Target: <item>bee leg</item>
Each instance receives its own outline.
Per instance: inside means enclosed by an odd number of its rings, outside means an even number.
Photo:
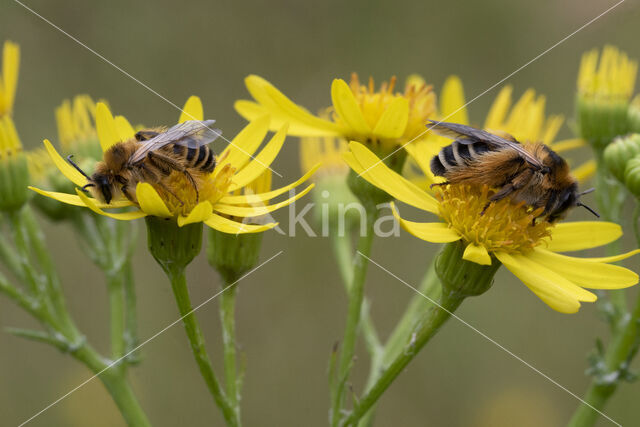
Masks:
[[[151,151],[147,154],[147,158],[155,165],[161,169],[167,172],[167,176],[171,170],[176,170],[176,171],[184,173],[185,175],[192,185],[195,191],[196,195],[196,205],[199,201],[199,193],[196,182],[193,177],[185,167],[170,157],[164,155],[160,153]]]
[[[149,181],[160,186],[163,190],[177,199],[182,206],[186,203],[179,198],[177,194],[176,194],[158,178],[156,174],[152,171],[142,162],[140,166],[148,181]]]
[[[436,183],[432,183],[429,188],[432,189],[437,186],[445,186],[451,184],[447,181],[443,181],[445,182]]]
[[[195,191],[196,195],[196,204],[199,203],[199,191],[197,187],[197,185],[193,177],[186,168],[183,171],[183,172],[190,181]]]
[[[506,197],[510,194],[517,190],[516,185],[508,184],[501,189],[501,190],[494,194],[489,198],[489,202],[484,206],[480,214],[483,215],[488,207],[494,202],[498,201]]]

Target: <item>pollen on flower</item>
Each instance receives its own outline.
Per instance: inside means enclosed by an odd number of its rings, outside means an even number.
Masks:
[[[436,97],[432,85],[427,85],[424,81],[408,80],[403,92],[394,92],[397,80],[394,75],[388,82],[384,81],[376,92],[374,80],[370,76],[368,86],[360,83],[357,73],[352,73],[350,87],[359,105],[365,119],[371,128],[375,127],[383,113],[393,100],[400,97],[406,98],[409,104],[409,120],[403,137],[412,138],[424,131],[424,124],[427,120],[436,110]],[[338,123],[340,119],[337,116],[333,118]]]
[[[228,189],[232,181],[235,170],[230,164],[227,164],[219,170],[215,170],[212,174],[199,174],[195,172],[191,172],[198,189],[197,195],[192,182],[184,173],[176,171],[172,171],[168,178],[163,182],[164,186],[157,184],[153,185],[156,190],[171,212],[175,215],[182,215],[186,216],[199,202],[208,201],[213,205],[222,197],[228,193]]]
[[[486,186],[481,187],[459,184],[443,186],[436,193],[436,197],[439,201],[439,215],[468,242],[484,247],[489,251],[499,251],[511,253],[525,253],[542,243],[544,237],[549,236],[551,224],[543,220],[533,221],[542,212],[542,208],[535,210],[522,204],[514,204],[507,198],[490,203],[489,198],[495,192]]]

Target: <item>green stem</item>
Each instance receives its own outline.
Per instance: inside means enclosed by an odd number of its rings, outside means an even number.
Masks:
[[[233,426],[240,426],[239,420],[233,406],[223,391],[215,374],[210,360],[206,350],[204,338],[198,322],[193,311],[186,282],[185,269],[174,265],[174,268],[170,267],[165,270],[170,280],[174,294],[190,345],[201,374],[216,403],[221,409],[224,417],[228,425]]]
[[[222,332],[224,355],[224,364],[226,384],[226,392],[238,420],[240,419],[240,411],[239,407],[240,391],[238,388],[238,382],[236,362],[236,343],[235,320],[236,287],[230,282],[220,296],[220,315],[222,327]]]
[[[129,426],[134,427],[142,427],[151,426],[135,395],[123,371],[109,366],[92,347],[85,343],[80,347],[72,352],[73,356],[91,369],[95,374],[99,374],[99,377],[109,392]]]
[[[353,276],[353,250],[350,237],[346,235],[333,234],[331,237],[333,248],[333,252],[337,262],[342,280],[348,295]],[[365,296],[362,303],[361,317],[360,321],[362,322],[363,336],[365,340],[369,354],[372,358],[382,351],[382,345],[369,311],[369,303]]]
[[[375,383],[359,402],[352,413],[344,423],[345,426],[354,425],[366,414],[399,375],[413,359],[424,346],[436,333],[444,323],[463,301],[464,297],[456,294],[451,294],[442,297],[439,304],[442,308],[436,306],[432,306],[423,322],[423,325],[417,329],[416,335],[405,344],[405,351],[400,353],[379,377]]]
[[[614,394],[620,381],[624,380],[623,374],[625,374],[632,359],[637,353],[640,336],[638,325],[640,318],[640,294],[638,294],[632,313],[625,312],[620,318],[604,356],[604,372],[599,373],[598,378],[593,378],[583,400],[589,404],[581,404],[572,417],[568,425],[572,427],[585,427],[594,425],[600,415],[610,397]],[[640,247],[640,227],[638,223],[640,219],[640,201],[636,201],[633,217],[633,225],[638,247]]]
[[[382,395],[399,375],[434,335],[458,307],[466,297],[480,295],[488,290],[492,284],[494,275],[501,264],[494,259],[489,267],[480,265],[461,259],[466,246],[460,242],[454,242],[444,246],[436,260],[435,270],[442,284],[442,291],[438,304],[432,306],[418,322],[407,338],[402,349],[384,370],[371,387],[368,389],[342,425],[346,426],[358,423],[371,409]]]
[[[368,259],[372,247],[374,235],[374,223],[377,217],[377,209],[368,209],[365,234],[360,237],[358,245],[358,252],[353,265],[354,271],[349,289],[349,301],[347,319],[342,347],[338,361],[337,375],[332,393],[332,409],[330,413],[330,420],[333,426],[337,426],[341,418],[340,414],[344,406],[346,385],[352,365],[359,323],[361,316],[364,293],[364,285],[368,264]]]
[[[125,354],[125,331],[124,294],[123,277],[120,270],[112,274],[107,274],[107,285],[110,313],[110,326],[111,348],[112,359],[117,360]]]
[[[595,181],[596,190],[595,195],[598,207],[601,213],[602,219],[611,222],[620,223],[621,217],[621,211],[625,198],[625,189],[610,173],[604,161],[602,150],[595,149],[594,154],[596,158],[597,166]],[[621,318],[627,311],[626,291],[624,289],[608,291],[608,299],[601,294],[598,300],[599,307],[611,321],[612,329],[618,329]],[[621,241],[617,240],[605,246],[605,255],[610,256],[619,254],[621,250]],[[607,299],[611,303],[613,310],[608,309],[607,304]]]
[[[137,318],[135,283],[133,275],[132,263],[129,258],[123,266],[124,284],[125,314],[124,312],[125,324],[124,336],[125,346],[125,354],[128,354],[127,358],[130,363],[135,363],[139,362],[139,358],[138,351],[131,353],[138,345]]]
[[[442,289],[435,269],[435,258],[431,263],[423,278],[419,288],[420,293],[413,296],[407,309],[389,337],[385,345],[384,365],[388,365],[402,350],[408,338],[414,329],[416,324],[425,314],[430,308],[432,304],[422,295],[425,295],[433,301],[439,301]]]

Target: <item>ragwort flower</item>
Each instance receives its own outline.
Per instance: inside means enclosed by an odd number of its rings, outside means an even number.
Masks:
[[[482,265],[491,265],[494,257],[501,262],[541,299],[552,308],[563,313],[572,313],[578,311],[581,302],[594,302],[598,297],[584,288],[603,289],[617,289],[635,285],[638,281],[638,275],[628,269],[608,263],[618,261],[639,252],[640,250],[605,258],[579,258],[558,253],[592,248],[608,244],[622,236],[621,228],[617,224],[605,222],[568,222],[555,225],[544,221],[532,221],[540,213],[522,205],[517,205],[506,199],[493,203],[482,213],[491,194],[491,189],[460,185],[448,185],[435,198],[383,164],[375,154],[357,142],[350,142],[350,151],[343,156],[352,169],[373,185],[387,192],[400,201],[441,217],[441,222],[413,222],[401,218],[394,206],[394,214],[404,229],[420,239],[434,243],[444,243],[462,241],[465,247],[463,259]]]
[[[174,219],[180,227],[193,223],[202,222],[212,228],[225,233],[248,233],[259,232],[275,227],[276,223],[258,225],[242,223],[236,219],[260,216],[290,204],[310,191],[313,183],[293,197],[267,206],[268,202],[307,180],[313,172],[311,171],[297,181],[276,190],[250,195],[234,195],[230,194],[249,185],[265,171],[274,160],[282,147],[287,131],[286,124],[274,135],[259,153],[252,157],[268,132],[269,116],[263,116],[249,123],[231,142],[218,158],[218,163],[214,171],[202,181],[198,199],[191,183],[183,174],[174,172],[168,177],[168,186],[174,189],[174,194],[167,193],[164,188],[148,182],[138,182],[135,193],[138,203],[134,203],[123,196],[108,204],[88,196],[77,187],[75,194],[47,191],[33,187],[29,188],[43,195],[71,205],[86,207],[98,214],[121,220],[131,220],[149,216]],[[114,118],[106,105],[99,103],[96,109],[96,124],[99,141],[103,152],[109,149],[113,144],[133,138],[136,132],[124,117],[118,115]],[[44,144],[54,163],[65,177],[79,187],[86,185],[88,180],[60,156],[51,143],[45,139]],[[199,98],[191,97],[187,102],[179,119],[180,123],[192,119],[203,120],[203,109]],[[122,213],[119,208],[133,207],[136,208]]]
[[[425,130],[423,125],[435,111],[435,96],[430,85],[421,80],[409,79],[402,92],[396,92],[396,78],[392,77],[388,82],[383,82],[377,90],[373,79],[369,79],[368,84],[362,84],[354,72],[349,83],[341,79],[334,79],[331,88],[332,106],[330,110],[330,119],[315,116],[293,102],[266,80],[256,75],[250,75],[245,80],[246,86],[255,101],[240,100],[235,103],[236,110],[250,121],[268,112],[273,120],[271,124],[273,130],[285,122],[290,122],[290,135],[323,137],[327,136],[340,137],[346,140],[356,140],[368,144],[384,153],[389,153],[396,147],[404,144],[424,134]]]
[[[577,80],[577,115],[578,127],[581,137],[589,141],[597,150],[601,150],[615,137],[627,133],[629,129],[629,102],[634,89],[638,66],[637,61],[629,59],[627,55],[613,46],[605,46],[599,56],[597,48],[587,52],[582,57]]]

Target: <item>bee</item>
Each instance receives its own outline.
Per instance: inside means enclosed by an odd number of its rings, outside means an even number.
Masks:
[[[184,203],[166,182],[173,171],[183,173],[195,190],[197,204],[199,196],[198,182],[204,174],[212,173],[216,165],[215,154],[207,145],[221,135],[221,130],[210,128],[216,120],[191,120],[176,125],[168,129],[160,128],[142,130],[136,133],[134,138],[112,145],[104,154],[103,160],[97,163],[93,174],[89,176],[68,156],[67,161],[89,181],[82,189],[89,191],[98,199],[108,204],[115,198],[123,196],[137,204],[135,189],[138,182],[148,182],[159,187],[174,197],[182,204]]]
[[[453,143],[443,148],[431,161],[430,165],[433,175],[444,177],[447,181],[436,185],[456,184],[460,183],[486,185],[497,190],[490,198],[482,213],[486,210],[491,203],[508,197],[515,203],[523,202],[535,209],[544,208],[540,216],[552,223],[565,217],[569,209],[578,206],[584,207],[597,217],[600,216],[592,209],[581,202],[579,197],[594,190],[592,189],[579,193],[576,179],[570,173],[570,168],[565,160],[541,142],[522,144],[510,136],[503,137],[472,127],[460,124],[430,121],[429,127],[440,135],[454,139]]]

